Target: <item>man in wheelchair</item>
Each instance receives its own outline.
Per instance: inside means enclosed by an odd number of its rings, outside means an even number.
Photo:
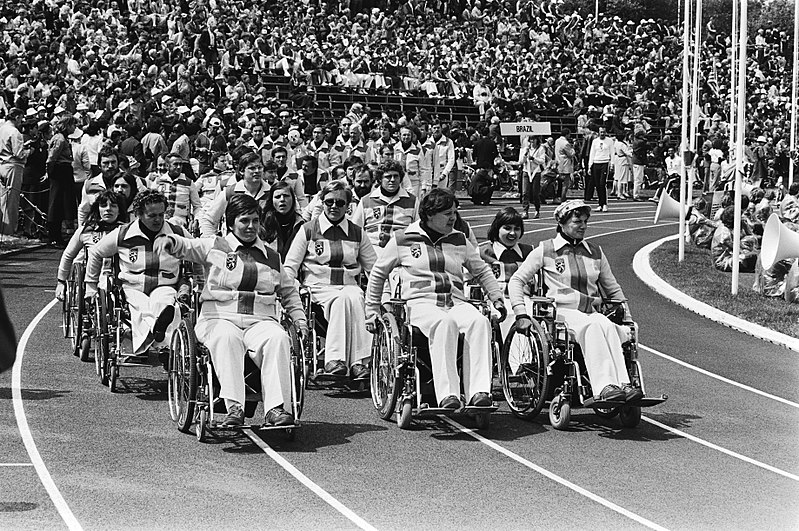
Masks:
[[[608,260],[599,246],[583,240],[592,208],[580,200],[569,200],[556,207],[557,234],[554,238],[544,241],[532,251],[509,281],[509,295],[516,318],[516,329],[525,334],[531,327],[531,318],[526,309],[524,289],[539,271],[543,271],[545,295],[554,300],[558,316],[563,316],[581,348],[591,384],[597,400],[635,404],[643,398],[642,389],[631,386],[621,346],[632,339],[630,328],[615,324],[599,310],[603,298],[626,301],[621,288],[613,275]]]
[[[461,408],[461,380],[458,373],[457,362],[459,335],[464,333],[463,352],[463,388],[469,406],[491,406],[491,325],[481,312],[468,302],[468,296],[464,294],[464,268],[470,272],[486,291],[496,310],[504,317],[505,311],[502,292],[491,269],[480,257],[476,249],[463,233],[453,228],[457,218],[457,208],[454,194],[447,189],[435,188],[421,200],[418,219],[406,229],[395,232],[372,270],[367,289],[367,326],[371,332],[375,330],[385,281],[394,270],[398,268],[402,299],[407,300],[407,309],[411,325],[417,327],[428,339],[436,398],[440,408],[456,410]]]
[[[180,315],[176,308],[176,303],[180,264],[179,260],[169,255],[163,256],[154,245],[157,239],[173,234],[185,235],[184,230],[165,221],[167,198],[158,191],[146,190],[139,193],[134,200],[133,208],[137,219],[110,232],[89,250],[86,278],[86,299],[97,293],[98,280],[104,259],[118,256],[119,271],[118,278],[129,307],[133,350],[133,358],[125,361],[136,361],[136,357],[144,355],[149,347],[166,348],[165,338],[170,338],[180,321]]]
[[[249,355],[260,369],[263,404],[265,413],[264,423],[268,426],[284,426],[295,424],[295,417],[285,409],[292,404],[289,336],[279,321],[278,302],[285,307],[302,336],[307,333],[307,325],[297,289],[281,265],[279,253],[266,246],[259,237],[261,209],[255,199],[245,194],[234,194],[225,209],[225,218],[229,234],[224,237],[190,239],[172,234],[161,240],[161,249],[170,255],[204,265],[206,281],[200,298],[202,305],[195,329],[197,339],[208,348],[220,386],[220,397],[224,400],[228,413],[221,426],[240,426],[244,424],[245,383],[244,378],[245,355]]]

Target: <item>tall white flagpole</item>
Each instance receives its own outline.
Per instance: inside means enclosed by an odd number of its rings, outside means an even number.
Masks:
[[[689,83],[690,69],[689,62],[691,15],[690,0],[685,0],[684,9],[683,38],[682,99],[682,112],[681,141],[680,148],[682,152],[683,162],[680,177],[680,214],[678,234],[678,261],[683,262],[685,251],[685,234],[686,226],[685,222],[686,208],[686,175],[689,158],[693,158],[689,155],[688,138]]]
[[[747,26],[747,0],[742,0],[740,9],[739,52],[739,60],[742,67],[739,68],[738,89],[738,126],[736,144],[735,198],[734,205],[735,211],[733,233],[733,256],[731,293],[736,296],[738,292],[739,271],[740,267],[739,261],[741,245],[741,232],[742,176],[744,169],[745,108],[746,100],[746,68],[748,31]]]
[[[791,111],[790,150],[792,154],[796,149],[797,106],[797,67],[799,64],[799,7],[795,3],[794,14],[794,33],[792,71],[792,88]],[[789,160],[789,186],[794,180],[794,170],[793,155]]]
[[[737,52],[736,48],[737,44],[738,4],[738,0],[732,0],[732,17],[731,38],[730,61],[730,101],[729,124],[728,132],[729,136],[729,150],[730,156],[734,156],[735,136],[737,121],[736,115],[737,95],[736,87],[737,83]]]
[[[699,116],[699,75],[701,52],[701,33],[702,11],[702,0],[696,0],[696,11],[694,19],[694,49],[691,106],[691,112],[690,135],[689,141],[691,151],[695,154],[694,158],[698,157],[697,140]],[[696,174],[696,165],[693,164],[688,174],[687,189],[687,202],[693,202],[693,184]]]

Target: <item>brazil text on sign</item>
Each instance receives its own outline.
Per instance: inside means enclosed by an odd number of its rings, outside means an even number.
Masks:
[[[550,122],[509,122],[509,123],[500,123],[500,133],[504,136],[519,136],[542,135],[550,135],[551,131]]]

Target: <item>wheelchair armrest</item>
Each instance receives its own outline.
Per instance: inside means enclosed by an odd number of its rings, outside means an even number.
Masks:
[[[541,296],[530,296],[529,299],[533,304],[554,304],[554,299],[549,297]]]

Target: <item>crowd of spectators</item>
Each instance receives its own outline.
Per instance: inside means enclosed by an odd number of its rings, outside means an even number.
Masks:
[[[1,114],[13,108],[23,111],[18,128],[25,137],[26,161],[20,180],[26,194],[23,232],[32,234],[37,212],[55,208],[43,193],[53,185],[41,182],[53,168],[53,127],[59,115],[73,115],[79,135],[71,140],[72,154],[89,159],[74,167],[75,184],[99,172],[97,154],[104,143],[117,145],[142,175],[154,169],[160,151],[180,153],[189,174],[196,178],[187,160],[200,159],[199,173],[211,166],[210,153],[225,152],[237,157],[261,131],[271,133],[265,141],[288,144],[289,129],[296,129],[295,146],[310,140],[317,125],[330,145],[349,140],[349,131],[340,131],[340,123],[313,124],[313,86],[338,85],[344,90],[426,94],[433,97],[468,99],[478,107],[485,124],[533,117],[542,110],[576,116],[575,147],[586,171],[589,145],[601,126],[613,137],[664,131],[664,137],[649,142],[657,161],[663,161],[666,146],[675,144],[680,109],[681,27],[662,20],[632,20],[567,12],[558,0],[483,1],[479,0],[273,1],[251,2],[220,0],[82,1],[47,0],[21,4],[6,0],[0,2],[0,77],[2,81]],[[757,32],[750,57],[749,137],[766,140],[752,143],[753,168],[769,178],[784,177],[789,159],[786,138],[789,40],[770,28]],[[699,160],[710,174],[713,145],[728,159],[724,120],[729,78],[728,37],[716,31],[712,18],[705,30],[701,100],[705,147]],[[346,117],[348,125],[358,125],[364,141],[376,140],[385,124],[396,137],[401,126],[410,126],[420,146],[425,142],[430,115],[392,116],[355,103]],[[446,124],[446,132],[460,154],[479,136],[468,124]],[[277,73],[299,88],[289,101],[278,101],[271,80]],[[71,209],[56,208],[70,222]],[[503,149],[495,127],[488,132]]]

